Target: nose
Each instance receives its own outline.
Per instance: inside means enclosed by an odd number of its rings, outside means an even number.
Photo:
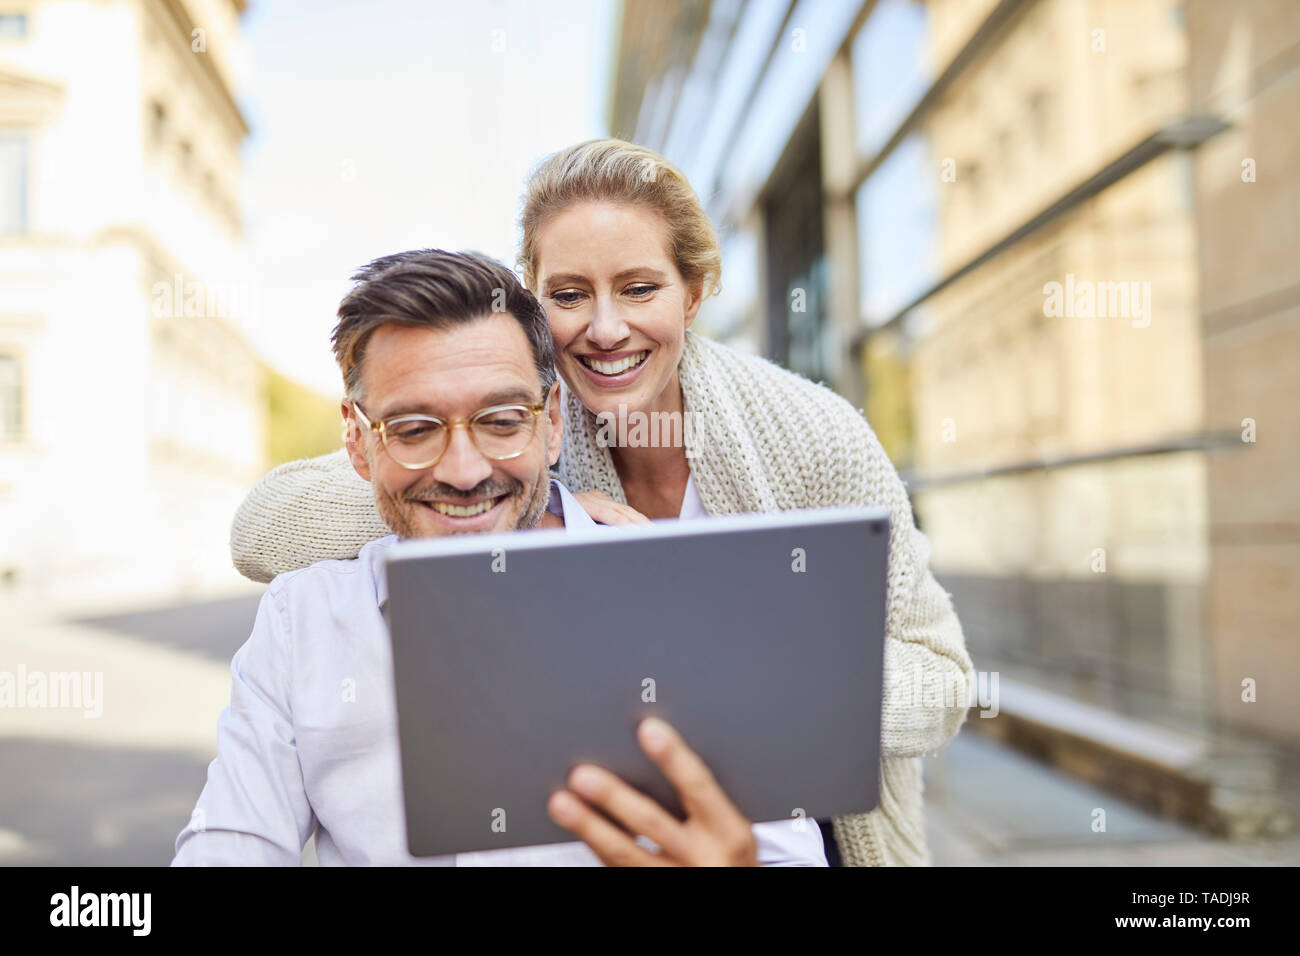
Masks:
[[[596,348],[602,351],[614,351],[629,338],[630,332],[619,307],[607,296],[596,296],[591,317],[586,336],[589,342]]]
[[[483,455],[473,443],[466,428],[457,427],[452,429],[448,439],[448,445],[442,457],[433,469],[432,477],[436,480],[464,491],[469,491],[491,476],[493,469],[491,461]]]

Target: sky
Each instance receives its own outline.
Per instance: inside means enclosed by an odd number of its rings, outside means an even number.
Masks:
[[[334,398],[342,390],[328,341],[335,311],[354,268],[380,255],[421,247],[475,249],[514,265],[518,204],[527,170],[545,154],[582,139],[607,135],[606,110],[618,18],[616,0],[262,0],[250,4],[243,23],[250,65],[239,99],[252,128],[244,156],[246,237],[252,264],[255,310],[247,333],[258,354],[283,373]]]

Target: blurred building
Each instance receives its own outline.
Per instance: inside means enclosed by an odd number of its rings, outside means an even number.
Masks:
[[[1215,0],[678,0],[626,0],[611,111],[612,133],[657,148],[686,171],[719,227],[723,245],[723,296],[701,311],[701,328],[832,385],[862,407],[907,480],[941,581],[953,593],[977,668],[1119,715],[1186,732],[1300,744],[1300,700],[1287,685],[1300,677],[1300,386],[1300,181],[1300,6],[1291,0],[1220,3]]]
[[[0,592],[46,605],[173,594],[237,580],[227,560],[229,518],[264,465],[263,373],[242,336],[252,293],[242,284],[241,147],[249,129],[234,98],[243,68],[240,31],[241,0],[12,0],[0,4],[0,430]]]

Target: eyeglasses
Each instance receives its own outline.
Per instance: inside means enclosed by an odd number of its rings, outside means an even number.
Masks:
[[[386,452],[399,466],[413,470],[429,468],[438,463],[449,445],[450,434],[456,427],[466,427],[473,444],[487,458],[500,461],[517,457],[525,451],[535,433],[538,416],[548,406],[545,399],[539,403],[498,405],[482,409],[467,418],[445,419],[427,415],[403,414],[372,422],[355,401],[350,404],[367,429],[378,433]]]

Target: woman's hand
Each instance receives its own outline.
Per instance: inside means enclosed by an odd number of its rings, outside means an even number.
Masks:
[[[601,491],[586,491],[573,496],[588,514],[599,524],[612,525],[635,523],[649,523],[649,519],[629,505],[617,503]]]
[[[547,806],[551,819],[583,840],[607,866],[758,866],[757,843],[752,827],[719,786],[708,767],[666,722],[652,717],[642,721],[637,730],[639,743],[676,789],[687,818],[679,822],[658,803],[609,772],[590,764],[581,764],[569,774],[569,789],[553,792]],[[637,835],[646,837],[659,847],[656,853],[635,842]]]

